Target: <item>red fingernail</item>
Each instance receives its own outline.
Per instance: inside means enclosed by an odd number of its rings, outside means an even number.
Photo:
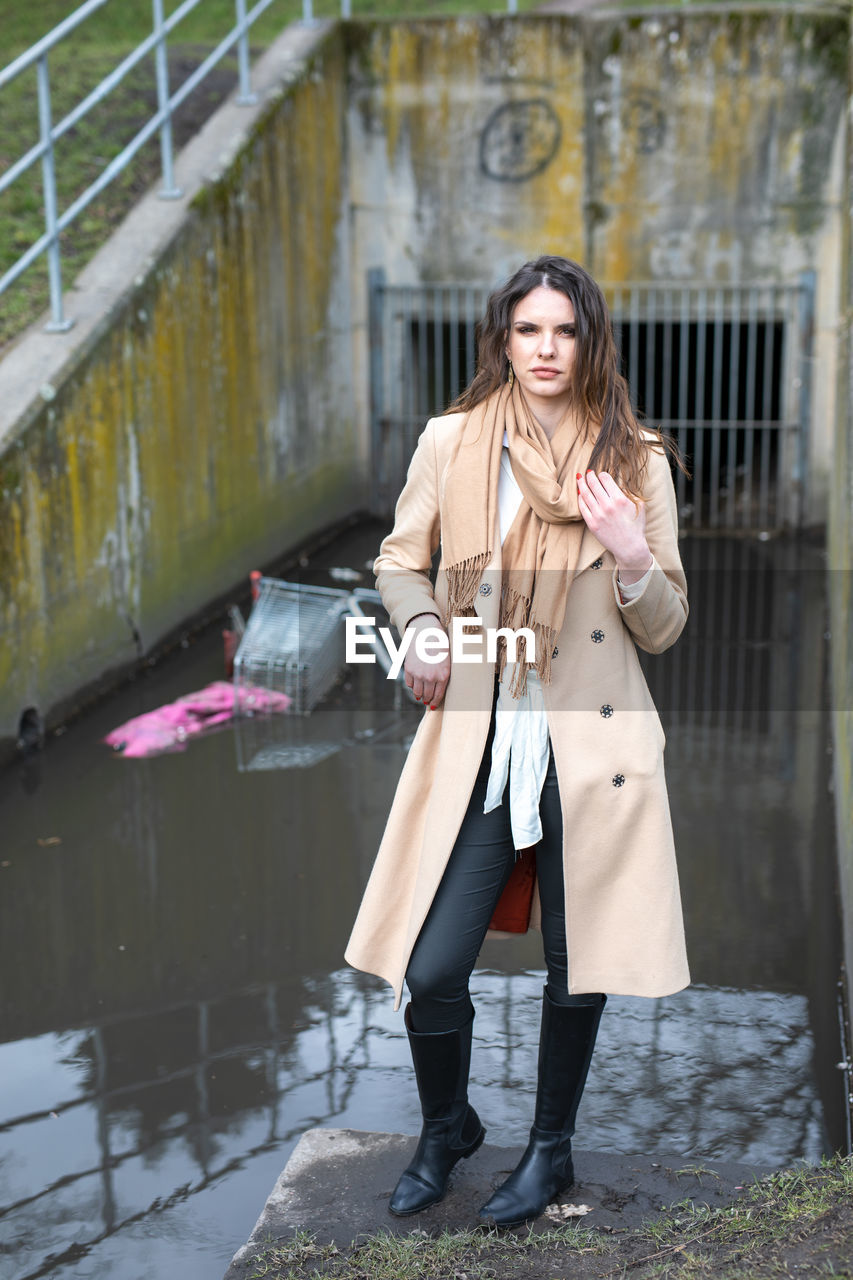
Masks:
[[[438,708],[434,705],[430,705],[430,709],[432,710],[436,710]]]
[[[581,477],[581,473],[576,473],[576,479],[578,479],[578,481]]]

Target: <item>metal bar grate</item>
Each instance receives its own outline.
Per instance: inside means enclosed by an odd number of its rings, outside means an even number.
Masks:
[[[799,525],[807,455],[808,375],[815,280],[811,274],[792,284],[720,286],[697,283],[624,283],[604,287],[633,404],[643,419],[673,437],[692,474],[676,473],[676,491],[683,528],[695,530],[773,531]],[[485,309],[488,287],[450,284],[390,285],[375,271],[370,280],[373,349],[374,510],[386,516],[393,511],[417,437],[428,417],[442,412],[472,377],[475,369],[475,326]]]

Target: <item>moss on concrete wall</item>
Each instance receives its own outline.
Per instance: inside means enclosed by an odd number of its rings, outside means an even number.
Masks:
[[[343,120],[345,87],[340,39],[334,32],[318,48],[290,87],[274,95],[219,176],[205,184],[183,216],[179,229],[71,363],[51,399],[37,402],[7,441],[0,464],[0,738],[14,738],[22,708],[32,704],[44,713],[108,671],[132,661],[180,623],[290,545],[352,511],[364,500],[364,431],[359,435],[352,405]]]
[[[350,48],[350,149],[361,158],[351,182],[357,255],[371,266],[384,266],[390,280],[460,280],[479,284],[495,280],[530,253],[551,251],[584,258],[587,137],[583,23],[570,17],[526,17],[521,20],[501,17],[350,26],[347,31]]]
[[[752,12],[670,11],[635,17],[524,16],[350,26],[351,129],[361,162],[353,175],[352,198],[356,211],[391,237],[386,254],[406,255],[420,279],[491,280],[529,253],[555,251],[583,258],[595,275],[617,282],[632,279],[785,280],[814,266],[830,214],[839,214],[840,174],[832,165],[843,114],[847,20],[838,14],[790,12],[781,7]]]

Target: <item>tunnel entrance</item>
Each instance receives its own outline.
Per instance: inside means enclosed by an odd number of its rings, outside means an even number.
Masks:
[[[805,477],[814,277],[810,272],[793,285],[703,286],[644,284],[605,286],[622,363],[636,409],[648,421],[673,437],[686,458],[692,477],[674,473],[682,527],[698,530],[776,531],[800,526]],[[475,373],[475,324],[484,311],[488,288],[442,284],[409,286],[388,285],[380,273],[370,273],[371,378],[375,513],[390,516],[418,435],[428,417],[442,410]]]

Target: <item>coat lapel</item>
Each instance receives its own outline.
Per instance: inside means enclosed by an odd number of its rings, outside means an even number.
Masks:
[[[583,534],[577,566],[574,573],[574,577],[589,568],[593,562],[601,557],[606,553],[606,549],[587,526]]]

